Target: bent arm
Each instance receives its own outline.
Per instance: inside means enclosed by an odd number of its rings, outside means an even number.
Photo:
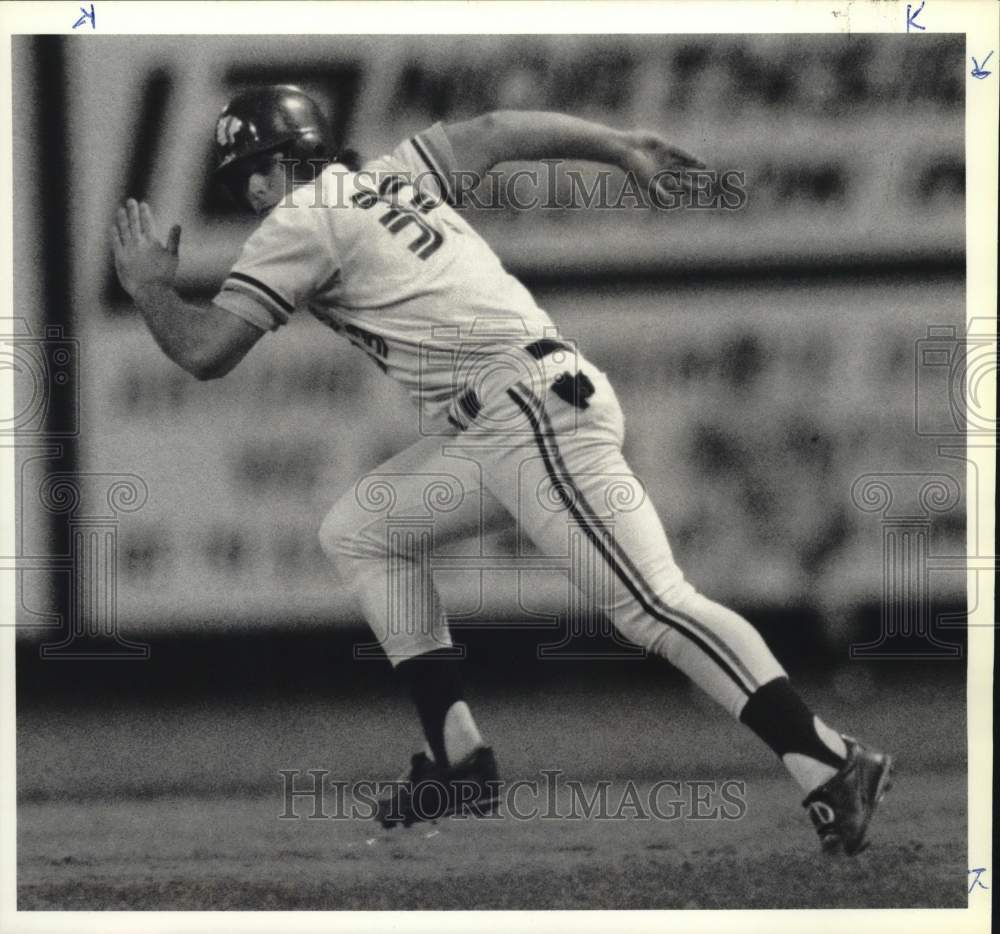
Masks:
[[[110,231],[116,269],[123,287],[132,298],[157,343],[167,356],[200,380],[217,378],[230,371],[246,354],[264,332],[236,314],[214,304],[204,309],[183,302],[173,286],[178,263],[180,227],[175,225],[171,230],[166,244],[161,243],[156,234],[152,211],[148,205],[130,198],[116,213],[116,223]]]
[[[159,347],[172,360],[199,380],[215,379],[224,376],[236,366],[265,332],[234,314],[213,304],[204,309],[184,302],[171,285],[151,283],[142,286],[135,294],[135,303]]]

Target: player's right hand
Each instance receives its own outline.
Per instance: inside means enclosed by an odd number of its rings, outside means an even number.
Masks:
[[[139,204],[132,198],[117,209],[116,224],[111,227],[111,239],[117,273],[123,287],[133,299],[143,287],[154,284],[172,286],[178,265],[178,253],[181,228],[177,225],[171,228],[166,244],[162,243],[156,235],[154,218],[151,209],[145,202]]]
[[[620,166],[627,172],[632,174],[647,191],[652,191],[653,186],[665,193],[675,185],[690,193],[691,180],[687,170],[707,168],[702,161],[652,132],[636,131],[623,134],[625,145]]]

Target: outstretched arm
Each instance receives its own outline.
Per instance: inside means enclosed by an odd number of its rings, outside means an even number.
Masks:
[[[201,381],[225,376],[243,357],[265,332],[215,304],[204,308],[185,303],[173,287],[178,261],[180,226],[173,226],[165,246],[156,237],[153,215],[148,205],[129,198],[124,207],[119,207],[111,238],[117,272],[123,287],[133,299],[156,342],[168,357]]]
[[[620,131],[604,125],[560,113],[521,111],[495,111],[467,121],[446,125],[445,130],[454,151],[456,164],[459,170],[481,175],[497,164],[506,161],[529,161],[552,158],[593,161],[618,167],[637,176],[640,182],[648,183],[658,172],[706,167],[702,162],[654,133],[639,131]]]

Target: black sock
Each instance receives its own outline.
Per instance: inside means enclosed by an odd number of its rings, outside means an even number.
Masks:
[[[464,699],[458,665],[460,661],[453,648],[442,648],[405,660],[397,666],[397,672],[407,681],[421,721],[423,731],[435,761],[443,767],[449,765],[444,742],[444,723],[447,712],[457,702]]]
[[[835,768],[840,768],[845,761],[826,745],[816,732],[813,714],[791,686],[787,678],[781,677],[774,680],[761,687],[749,698],[740,715],[740,720],[758,735],[779,757],[792,752],[804,755]]]

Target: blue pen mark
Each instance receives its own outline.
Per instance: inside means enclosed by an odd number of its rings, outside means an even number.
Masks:
[[[907,32],[911,32],[911,27],[915,28],[921,31],[925,31],[925,27],[916,22],[916,18],[924,8],[926,0],[922,0],[921,4],[916,10],[911,12],[912,6],[907,3],[906,12],[906,26]]]
[[[988,886],[983,883],[980,878],[982,874],[986,872],[986,867],[968,869],[969,874],[975,873],[976,874],[970,885],[968,892],[970,894],[978,886],[985,890],[988,890]]]
[[[972,77],[979,79],[983,79],[989,76],[992,72],[985,70],[985,66],[992,56],[993,52],[992,50],[986,57],[980,65],[976,58],[972,56],[973,68],[970,73]]]
[[[79,8],[83,15],[77,19],[72,28],[76,29],[77,28],[89,21],[93,30],[96,28],[96,21],[94,7],[91,2],[89,14],[84,7]]]

